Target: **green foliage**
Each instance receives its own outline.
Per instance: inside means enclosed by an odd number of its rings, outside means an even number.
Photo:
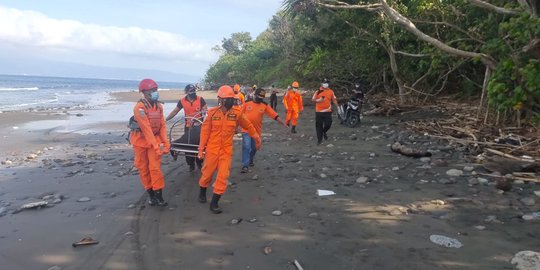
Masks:
[[[396,79],[390,67],[390,47],[401,52],[424,55],[423,57],[412,57],[401,54],[394,54],[397,64],[397,74],[404,84],[431,95],[442,94],[455,94],[459,97],[479,97],[484,78],[485,67],[480,56],[467,59],[446,53],[437,48],[422,41],[380,13],[357,9],[329,9],[318,5],[316,0],[285,0],[282,9],[270,21],[267,30],[252,41],[250,34],[245,32],[232,34],[230,38],[224,38],[218,49],[222,54],[219,60],[209,68],[205,80],[212,83],[236,83],[266,85],[275,84],[283,88],[296,79],[304,88],[316,87],[322,77],[330,79],[333,88],[339,93],[351,86],[353,79],[362,78],[378,91],[383,91],[387,88],[397,88]],[[540,49],[538,45],[530,47],[531,42],[540,38],[540,19],[525,12],[515,15],[504,15],[472,5],[466,0],[431,1],[425,0],[387,0],[390,5],[413,22],[419,30],[457,49],[487,55],[496,65],[488,84],[488,102],[494,108],[507,111],[519,108],[524,111],[529,119],[538,119],[540,99],[540,72],[539,61]],[[490,0],[490,4],[514,10],[521,10],[518,1]],[[348,4],[358,4],[358,1],[344,0]],[[337,4],[333,1],[319,0],[323,2]]]

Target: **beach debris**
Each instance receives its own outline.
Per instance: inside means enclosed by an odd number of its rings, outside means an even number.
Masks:
[[[325,190],[317,189],[317,195],[320,196],[324,196],[335,195],[336,193],[332,191],[328,190]]]
[[[540,197],[540,191],[534,191],[534,194],[538,197]]]
[[[431,241],[436,244],[447,247],[452,248],[460,248],[463,246],[461,242],[459,240],[445,236],[441,235],[431,235],[430,238]]]
[[[503,178],[498,178],[500,179],[497,179],[495,187],[500,190],[506,192],[506,191],[510,191],[512,188],[512,184],[511,180]]]
[[[294,264],[298,270],[305,270],[303,268],[297,260],[295,259],[293,263],[294,263]]]
[[[272,253],[272,248],[269,246],[267,246],[263,248],[263,253],[266,255],[270,255],[268,254]]]
[[[449,176],[458,177],[463,175],[463,171],[461,170],[455,169],[451,169],[447,171],[446,170],[446,174]]]
[[[431,152],[411,148],[401,144],[400,142],[395,142],[395,143],[390,146],[392,147],[390,147],[392,151],[406,156],[418,158],[423,157],[429,157],[433,154],[429,153]]]
[[[277,216],[281,216],[282,215],[282,211],[278,210],[276,210],[272,212],[272,215]]]
[[[327,175],[323,173],[322,172],[319,176],[322,178],[327,178]]]
[[[37,202],[33,202],[22,205],[20,208],[21,212],[22,210],[33,209],[41,209],[43,207],[48,205],[48,202],[46,201],[39,201]]]
[[[258,180],[259,178],[260,177],[256,174],[250,179],[254,180]]]
[[[232,219],[229,223],[231,225],[235,225],[240,223],[240,221],[241,223],[243,219],[241,218],[234,218],[236,219]]]
[[[310,218],[318,218],[319,216],[319,214],[315,212],[313,212],[308,215]]]
[[[478,230],[485,230],[486,228],[487,227],[480,225],[475,226],[473,227],[476,228]]]
[[[252,218],[248,220],[248,222],[253,223],[257,222],[259,220],[256,218]]]
[[[334,147],[334,145],[333,144],[329,144],[325,146],[329,148]]]
[[[88,197],[82,197],[78,199],[77,202],[87,202],[92,200]]]
[[[38,155],[36,154],[32,154],[34,153],[30,154],[26,157],[26,159],[31,160],[32,160],[38,157]]]
[[[99,244],[99,241],[94,240],[92,237],[87,237],[89,236],[85,237],[79,241],[72,244],[73,247],[83,246],[86,245],[90,245]]]
[[[536,270],[540,269],[540,253],[538,252],[531,251],[527,250],[528,251],[521,251],[515,254],[515,255],[511,260],[511,265],[515,265],[516,269],[521,270]]]
[[[132,209],[136,207],[136,205],[134,204],[129,204],[127,208],[130,209]]]
[[[127,232],[123,235],[128,236],[134,235],[134,232],[130,231]]]
[[[434,200],[429,201],[433,204],[440,206],[445,205],[446,203],[445,201],[438,199]]]
[[[11,165],[13,162],[11,160],[7,159],[3,161],[1,161],[2,166],[3,165]]]

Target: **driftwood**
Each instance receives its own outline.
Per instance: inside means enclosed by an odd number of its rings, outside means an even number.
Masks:
[[[402,143],[396,142],[395,143],[391,145],[391,150],[394,152],[399,153],[406,156],[418,158],[421,157],[429,157],[433,154],[429,153],[431,152],[411,148],[401,144]]]
[[[298,270],[303,270],[303,268],[297,260],[295,258],[294,263],[294,264]]]

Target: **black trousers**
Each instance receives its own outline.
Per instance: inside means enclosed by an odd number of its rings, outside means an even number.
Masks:
[[[318,143],[322,142],[323,136],[330,128],[332,124],[332,112],[316,112],[316,131]]]
[[[276,110],[277,104],[277,95],[273,94],[270,97],[270,105],[273,110]]]
[[[200,126],[193,127],[193,128],[185,126],[184,132],[184,136],[180,139],[185,143],[193,144],[197,144],[198,145],[200,141]],[[203,160],[200,159],[196,157],[190,156],[185,156],[186,162],[190,167],[194,166],[196,161],[198,167],[202,169],[202,166]],[[188,140],[186,136],[186,135],[190,135]]]

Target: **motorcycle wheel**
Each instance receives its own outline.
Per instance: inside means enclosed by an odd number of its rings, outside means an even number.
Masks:
[[[353,114],[347,119],[346,123],[347,125],[347,126],[352,128],[357,126],[360,122],[360,120],[359,115]]]

